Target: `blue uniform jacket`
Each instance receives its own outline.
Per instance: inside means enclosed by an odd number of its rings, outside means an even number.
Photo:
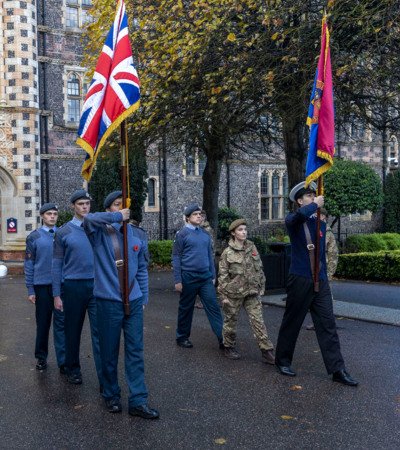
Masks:
[[[87,235],[92,246],[94,255],[94,270],[95,274],[94,283],[94,296],[101,299],[113,300],[122,302],[122,298],[112,242],[106,227],[107,224],[112,226],[117,230],[117,234],[120,244],[121,254],[124,259],[123,251],[122,220],[122,214],[119,212],[105,212],[103,213],[92,213],[85,216],[84,223],[84,228]],[[133,288],[130,293],[129,300],[132,301],[141,298],[144,305],[148,302],[148,277],[147,264],[145,256],[146,249],[141,239],[135,236],[132,227],[128,225],[128,249],[129,285],[134,282]]]
[[[43,227],[29,234],[26,240],[26,251],[24,263],[25,280],[28,291],[28,295],[35,295],[34,286],[37,285],[50,285],[52,282],[52,276],[51,272],[52,268],[52,258],[54,234],[46,231]]]
[[[309,205],[304,206],[300,208],[294,213],[288,214],[285,220],[291,243],[291,263],[289,273],[313,279],[312,278],[311,266],[305,233],[303,224],[306,222],[309,228],[312,241],[315,246],[316,240],[316,214],[318,206],[314,202]],[[321,220],[320,235],[320,263],[319,280],[326,280],[327,278],[325,247],[326,223]]]

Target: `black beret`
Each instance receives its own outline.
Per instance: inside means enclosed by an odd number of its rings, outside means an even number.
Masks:
[[[103,205],[105,209],[109,208],[116,199],[121,197],[122,199],[122,191],[118,190],[120,191],[115,191],[108,194],[104,201]]]
[[[189,217],[193,212],[198,211],[202,212],[202,208],[197,204],[194,203],[187,206],[184,211],[184,215],[187,217]]]
[[[54,203],[47,203],[43,204],[39,211],[40,214],[42,214],[48,211],[53,210],[58,211],[58,206]]]
[[[89,194],[86,190],[82,189],[78,190],[77,190],[71,195],[70,200],[71,203],[75,203],[77,200],[82,199],[87,199],[91,200],[91,198]]]

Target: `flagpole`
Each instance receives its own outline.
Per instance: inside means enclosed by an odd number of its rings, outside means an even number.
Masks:
[[[121,158],[121,172],[122,190],[123,208],[127,208],[127,199],[128,195],[127,190],[127,164],[128,144],[126,124],[125,120],[122,120],[120,127]],[[130,316],[129,293],[129,277],[128,254],[127,224],[127,221],[123,221],[123,259],[124,257],[123,274],[123,304],[125,315]]]
[[[317,210],[316,234],[315,256],[314,281],[314,291],[319,293],[319,283],[320,261],[320,241],[321,219],[320,215],[321,213],[319,206]],[[322,195],[323,191],[323,174],[318,178],[317,191],[318,196]]]

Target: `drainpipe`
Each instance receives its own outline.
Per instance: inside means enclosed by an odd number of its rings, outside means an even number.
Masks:
[[[163,189],[162,194],[163,211],[164,239],[168,239],[168,207],[167,184],[167,157],[166,140],[164,134],[162,145],[162,171]]]

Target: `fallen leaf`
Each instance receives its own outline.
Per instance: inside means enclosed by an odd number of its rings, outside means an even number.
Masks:
[[[301,390],[303,389],[302,386],[298,385],[294,385],[290,387],[290,390],[295,391]]]
[[[84,407],[84,405],[75,405],[74,408],[76,410],[78,410]]]
[[[5,361],[9,358],[5,355],[0,354],[0,362],[1,362]]]
[[[293,420],[294,418],[294,417],[287,415],[281,415],[280,417],[284,420]]]
[[[215,443],[220,445],[224,445],[226,443],[226,439],[222,438],[218,438],[214,440]]]
[[[170,329],[172,327],[168,326],[165,326],[165,329]]]

